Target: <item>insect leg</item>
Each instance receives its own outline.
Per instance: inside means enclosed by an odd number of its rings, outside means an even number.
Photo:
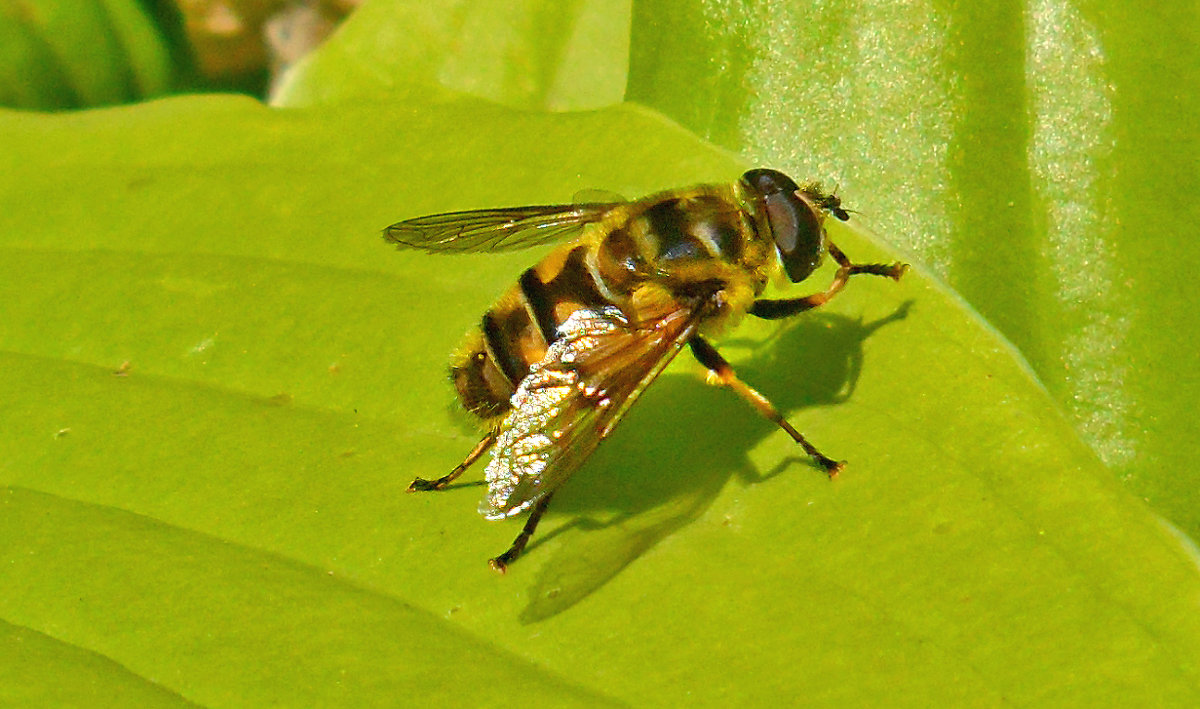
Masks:
[[[907,269],[907,264],[900,263],[886,264],[853,264],[843,252],[830,241],[827,245],[829,254],[838,263],[839,268],[831,284],[825,291],[800,298],[774,300],[764,299],[755,301],[749,310],[751,314],[764,319],[779,319],[791,316],[825,304],[843,289],[848,278],[854,275],[864,274],[882,276],[898,280]]]
[[[438,490],[444,489],[447,485],[458,477],[493,445],[497,436],[497,431],[493,430],[486,435],[467,456],[463,461],[448,474],[435,480],[428,480],[421,478],[416,478],[407,488],[407,492]]]
[[[830,477],[834,477],[844,467],[844,462],[836,461],[824,455],[810,443],[793,427],[784,418],[771,402],[767,398],[738,378],[732,367],[717,351],[710,343],[698,336],[694,336],[688,341],[695,358],[710,371],[710,381],[730,388],[757,409],[761,415],[775,423],[788,433],[826,472]]]
[[[502,554],[489,560],[490,566],[497,572],[502,574],[506,572],[507,566],[511,563],[521,554],[535,530],[554,492],[550,492],[543,497],[533,506],[522,530],[515,539],[509,549]]]

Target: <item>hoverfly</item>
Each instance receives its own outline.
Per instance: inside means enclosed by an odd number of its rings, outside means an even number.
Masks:
[[[906,264],[854,264],[827,237],[823,223],[828,215],[849,219],[838,198],[811,184],[801,187],[779,171],[755,168],[732,184],[712,184],[661,192],[630,202],[519,207],[448,213],[409,219],[386,228],[384,238],[398,246],[442,253],[512,250],[575,237],[520,274],[516,284],[487,311],[454,356],[449,373],[464,408],[479,418],[488,432],[459,465],[438,480],[414,479],[407,491],[443,489],[491,448],[493,457],[485,469],[488,491],[478,510],[488,519],[502,519],[529,510],[528,520],[509,548],[489,562],[501,574],[522,553],[556,490],[612,431],[639,396],[685,345],[708,371],[710,381],[730,388],[790,435],[831,477],[844,465],[821,453],[787,422],[769,400],[739,379],[730,365],[705,338],[735,324],[746,313],[769,320],[788,317],[822,305],[839,292],[852,275],[869,274],[899,280]],[[759,299],[770,279],[801,282],[815,270],[826,252],[837,262],[838,270],[826,290],[796,299]]]

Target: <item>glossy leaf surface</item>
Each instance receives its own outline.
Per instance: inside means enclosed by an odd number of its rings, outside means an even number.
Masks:
[[[560,495],[528,555],[500,579],[484,563],[508,544],[520,524],[486,523],[473,512],[482,490],[468,485],[435,495],[402,494],[412,476],[440,473],[458,461],[478,436],[455,410],[443,366],[459,336],[537,253],[447,258],[391,250],[377,235],[384,225],[428,212],[561,200],[590,187],[631,196],[697,181],[732,179],[747,166],[635,104],[581,115],[501,110],[417,79],[396,106],[367,105],[369,81],[344,91],[335,72],[296,77],[297,84],[340,99],[277,112],[243,99],[208,96],[63,117],[0,115],[0,359],[0,486],[0,653],[5,701],[84,694],[99,683],[142,704],[392,704],[452,696],[463,704],[755,704],[1194,704],[1200,691],[1197,554],[1105,470],[1012,348],[922,268],[900,283],[857,281],[824,311],[781,324],[749,321],[718,343],[745,378],[773,399],[797,427],[849,468],[829,483],[784,435],[727,392],[703,386],[695,363],[677,361]],[[866,223],[903,242],[894,213],[937,214],[930,196],[894,212],[891,193],[847,185],[841,191]],[[840,229],[833,236],[857,260],[895,257],[863,233]],[[479,94],[520,107],[531,97],[494,83]],[[835,164],[796,173],[843,176]],[[827,269],[795,290],[821,288]],[[354,62],[369,69],[371,52],[358,48]],[[822,19],[831,33],[851,18]]]
[[[19,158],[3,178],[3,354],[3,622],[65,645],[48,674],[80,652],[96,654],[181,698],[203,704],[369,700],[456,692],[468,703],[487,703],[507,678],[520,678],[523,695],[554,703],[771,701],[799,695],[826,702],[891,698],[1027,702],[1195,697],[1199,632],[1191,610],[1199,583],[1193,557],[1093,457],[1010,349],[956,299],[917,271],[902,283],[856,282],[826,310],[789,323],[748,322],[720,345],[747,380],[761,387],[809,437],[851,464],[840,479],[829,483],[784,436],[728,393],[703,386],[694,363],[678,361],[560,495],[531,552],[502,579],[485,566],[517,530],[476,516],[477,487],[405,496],[409,479],[449,468],[475,440],[453,407],[442,369],[453,343],[534,254],[439,257],[387,248],[377,230],[392,221],[430,211],[536,201],[600,184],[630,195],[697,179],[727,179],[742,167],[653,115],[631,107],[566,117],[519,113],[467,104],[388,113],[379,108],[277,113],[243,99],[198,98],[64,117],[3,116],[4,153]],[[858,259],[888,259],[879,246],[843,229],[838,242]],[[373,131],[380,120],[403,130]]]

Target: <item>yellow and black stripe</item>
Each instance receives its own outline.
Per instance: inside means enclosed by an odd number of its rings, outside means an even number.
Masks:
[[[666,193],[617,207],[579,240],[554,250],[535,266],[523,272],[514,286],[486,313],[456,355],[449,372],[465,408],[485,420],[500,416],[510,409],[510,397],[557,337],[559,326],[579,309],[612,305],[627,311],[635,291],[650,281],[673,292],[684,301],[721,290],[735,280],[740,290],[760,292],[766,281],[764,265],[770,251],[759,241],[760,224],[752,220],[735,186],[712,185],[681,192]],[[637,313],[625,312],[632,322],[638,322]]]

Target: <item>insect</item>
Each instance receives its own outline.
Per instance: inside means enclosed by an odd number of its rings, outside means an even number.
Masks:
[[[708,371],[710,381],[733,390],[792,437],[831,477],[845,465],[823,454],[790,425],[768,399],[742,381],[706,337],[730,328],[746,313],[765,319],[782,319],[823,305],[840,291],[851,276],[866,274],[900,279],[906,264],[854,264],[827,237],[823,222],[830,214],[844,221],[850,217],[838,198],[811,184],[801,187],[779,171],[755,168],[731,184],[709,184],[661,192],[635,201],[490,209],[431,215],[403,221],[384,229],[384,239],[399,246],[443,253],[498,251],[525,248],[575,237],[520,274],[517,282],[482,317],[453,358],[449,373],[464,408],[479,418],[487,433],[461,463],[440,479],[414,479],[407,491],[442,490],[489,450],[493,453],[484,473],[489,489],[478,510],[488,519],[504,519],[529,510],[526,524],[508,549],[489,562],[501,574],[523,552],[556,490],[612,431],[640,395],[685,346]],[[839,266],[828,288],[802,298],[759,299],[770,280],[803,282],[817,267],[827,252]]]

